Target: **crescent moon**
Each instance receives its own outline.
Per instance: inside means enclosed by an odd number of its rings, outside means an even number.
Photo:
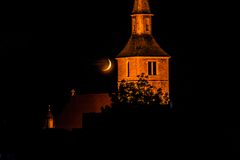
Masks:
[[[107,68],[102,71],[106,71],[110,70],[110,69],[112,65],[111,61],[108,59],[109,64]]]

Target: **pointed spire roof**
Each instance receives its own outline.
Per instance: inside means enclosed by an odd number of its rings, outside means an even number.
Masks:
[[[53,116],[51,111],[51,107],[52,106],[48,105],[48,118],[52,118]]]
[[[136,14],[142,14],[146,13],[150,14],[151,13],[149,5],[148,0],[135,0],[134,3],[133,12],[131,13]]]

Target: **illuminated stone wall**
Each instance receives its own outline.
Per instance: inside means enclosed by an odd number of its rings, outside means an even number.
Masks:
[[[124,79],[130,81],[136,81],[138,80],[137,75],[139,75],[143,73],[149,77],[148,79],[151,85],[152,85],[158,88],[162,88],[164,92],[168,92],[169,94],[169,58],[167,57],[126,57],[122,58],[117,58],[118,66],[118,83],[120,83],[120,81]],[[148,75],[148,62],[152,62],[155,61],[156,63],[156,75]],[[129,66],[129,71],[128,69]]]

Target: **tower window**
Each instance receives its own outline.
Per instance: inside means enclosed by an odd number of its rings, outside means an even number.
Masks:
[[[127,66],[127,77],[130,77],[130,63],[128,61]]]
[[[147,16],[146,21],[146,31],[150,31],[150,20]]]
[[[136,20],[135,16],[132,20],[132,24],[133,32],[136,32]]]
[[[148,62],[148,75],[156,75],[156,62]]]
[[[150,25],[146,24],[146,31],[149,31],[149,26]]]

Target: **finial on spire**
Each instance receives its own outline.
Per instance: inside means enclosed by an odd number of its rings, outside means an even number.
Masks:
[[[76,94],[76,93],[75,89],[72,89],[71,92],[71,96],[75,96]]]
[[[146,13],[150,14],[151,13],[149,5],[149,1],[148,3],[149,0],[136,0],[134,1],[134,5],[133,12],[131,13],[136,14],[142,14]]]
[[[46,122],[46,127],[44,128],[54,128],[54,123],[53,116],[51,110],[51,105],[48,105],[48,112]]]

